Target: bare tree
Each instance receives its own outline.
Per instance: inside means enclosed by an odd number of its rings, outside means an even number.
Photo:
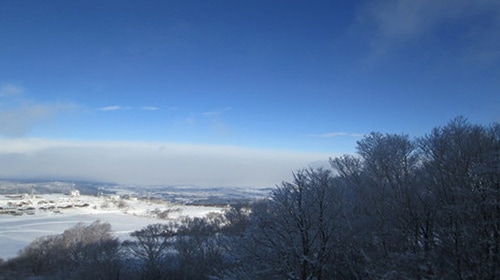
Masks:
[[[78,279],[115,279],[118,277],[120,268],[120,260],[119,251],[120,243],[117,238],[113,236],[110,224],[97,221],[89,225],[79,224],[65,231],[61,236],[62,246],[66,248],[66,259],[69,264],[66,268],[70,275],[75,275],[75,271],[71,268],[76,268],[80,271]]]
[[[421,246],[432,241],[435,212],[426,188],[422,186],[419,177],[422,162],[415,143],[405,135],[371,133],[357,143],[358,156],[347,155],[329,160],[332,166],[339,175],[339,179],[345,182],[350,207],[345,213],[348,228],[351,233],[351,245],[354,250],[349,250],[351,268],[357,277],[393,277],[406,278],[423,273],[426,268],[428,261],[425,256],[426,246]]]
[[[176,234],[176,225],[171,223],[166,224],[155,224],[149,225],[140,230],[131,233],[131,237],[135,240],[131,241],[125,241],[123,244],[123,248],[132,254],[133,257],[140,261],[141,272],[144,279],[167,279],[169,267],[168,260],[168,256],[173,253],[173,239]]]
[[[218,245],[216,235],[219,231],[219,222],[220,216],[208,216],[210,217],[199,218],[197,217],[193,218],[187,217],[180,221],[174,246],[177,251],[177,257],[179,265],[176,279],[207,279],[215,274],[220,266],[222,261],[221,250]]]
[[[251,215],[251,224],[248,233],[247,253],[250,259],[254,261],[255,268],[253,272],[256,277],[269,277],[293,279],[326,279],[335,275],[335,270],[331,268],[336,265],[340,265],[340,261],[335,259],[334,251],[341,243],[341,231],[340,220],[342,205],[341,196],[338,189],[333,185],[330,171],[321,169],[312,171],[308,169],[295,172],[293,182],[284,182],[272,193],[271,198],[267,203],[256,204]]]
[[[44,275],[48,275],[54,273],[58,270],[60,270],[64,260],[62,257],[61,235],[51,235],[49,236],[43,236],[38,238],[33,241],[21,251],[16,261],[24,263],[35,276]]]
[[[499,241],[499,222],[500,210],[499,175],[500,131],[497,124],[488,129],[482,126],[469,124],[465,118],[460,117],[455,119],[445,126],[436,128],[428,135],[420,140],[420,145],[425,159],[424,164],[427,177],[427,186],[433,193],[436,199],[437,215],[436,231],[433,237],[436,241],[436,252],[439,274],[451,279],[470,279],[474,278],[489,279],[498,278],[500,274],[498,267]]]
[[[119,276],[120,270],[119,241],[112,235],[110,224],[97,221],[89,225],[79,224],[67,230],[62,235],[45,236],[35,240],[22,250],[19,256],[19,260],[25,261],[34,275],[41,275],[64,279],[115,279]]]

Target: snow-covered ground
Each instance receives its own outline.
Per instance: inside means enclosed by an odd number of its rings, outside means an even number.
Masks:
[[[45,235],[60,234],[65,230],[81,222],[90,223],[97,220],[110,223],[115,234],[122,240],[128,237],[130,233],[149,224],[158,223],[166,223],[183,216],[200,217],[212,212],[219,212],[223,210],[224,206],[211,206],[176,204],[161,200],[146,200],[135,197],[122,198],[118,195],[88,196],[73,196],[62,194],[42,194],[40,195],[0,195],[0,258],[6,259],[16,256],[18,252],[36,238]]]

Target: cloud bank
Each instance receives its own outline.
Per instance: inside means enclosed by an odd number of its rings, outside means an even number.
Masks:
[[[186,184],[204,186],[242,186],[251,187],[274,186],[284,180],[290,180],[293,172],[319,160],[325,160],[332,155],[316,153],[304,153],[275,150],[254,149],[232,146],[217,146],[168,143],[134,142],[97,142],[63,141],[26,138],[22,139],[0,139],[0,177],[9,178],[43,178],[104,181],[125,184],[160,185],[171,185]]]

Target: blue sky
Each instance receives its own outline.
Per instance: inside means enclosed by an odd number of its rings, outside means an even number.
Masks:
[[[500,2],[495,0],[471,1],[466,0],[312,1],[55,1],[3,1],[0,13],[0,135],[8,144],[15,139],[24,147],[33,139],[82,143],[124,142],[131,143],[171,143],[205,147],[229,146],[244,149],[283,151],[306,154],[312,158],[354,152],[356,143],[364,134],[374,131],[420,136],[460,115],[475,123],[489,124],[500,120]]]

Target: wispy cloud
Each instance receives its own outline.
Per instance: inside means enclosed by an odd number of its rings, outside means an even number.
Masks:
[[[202,114],[205,118],[205,119],[209,121],[208,127],[212,134],[217,137],[227,137],[231,135],[231,129],[229,125],[223,120],[223,115],[227,112],[232,110],[232,107],[225,107],[225,108],[218,110],[203,112]]]
[[[223,112],[217,111],[211,111],[207,112],[203,112],[202,115],[205,116],[217,116],[221,114]]]
[[[160,109],[159,107],[151,106],[143,106],[139,108],[140,110],[151,111],[155,111]]]
[[[128,107],[125,107],[117,105],[110,105],[112,106],[107,106],[98,108],[97,110],[102,111],[114,111],[126,109]]]
[[[494,0],[473,1],[467,0],[421,0],[417,1],[399,0],[383,0],[381,1],[368,1],[358,15],[359,22],[372,28],[371,47],[376,54],[387,54],[393,49],[427,36],[433,40],[439,40],[440,37],[438,33],[442,31],[443,26],[460,26],[461,32],[448,34],[452,36],[461,36],[460,40],[471,44],[464,44],[460,51],[466,56],[471,56],[470,49],[481,51],[489,51],[488,57],[498,58],[500,51],[500,40],[498,36],[498,30],[500,26],[500,1]],[[464,24],[464,22],[476,22],[480,17],[482,26],[472,24]]]
[[[338,132],[332,132],[330,133],[316,134],[312,134],[308,135],[308,137],[327,138],[346,137],[358,137],[356,138],[364,137],[365,134],[359,133]]]
[[[11,84],[4,84],[0,86],[0,97],[6,97],[10,96],[21,95],[24,93],[24,89],[21,87]]]
[[[218,116],[223,114],[225,112],[232,110],[232,107],[226,107],[220,110],[208,111],[202,113],[203,116],[212,117]]]
[[[110,106],[106,106],[98,108],[97,109],[97,110],[102,111],[110,111],[129,110],[136,110],[151,111],[155,111],[160,109],[159,107],[151,106],[131,107],[131,106],[111,105]]]
[[[8,110],[0,110],[0,134],[5,136],[16,137],[24,136],[35,127],[41,124],[48,122],[57,115],[63,113],[73,111],[78,107],[72,104],[48,104],[26,103]]]
[[[196,117],[190,116],[186,118],[185,118],[182,123],[187,125],[190,126],[195,126],[197,123],[197,119],[195,118]]]
[[[59,103],[41,102],[34,100],[32,100],[25,96],[25,91],[23,88],[13,84],[5,84],[0,87],[0,97],[2,97],[2,102],[0,108],[0,136],[17,137],[25,136],[33,129],[38,126],[49,122],[58,115],[76,111],[80,107],[71,103]]]

